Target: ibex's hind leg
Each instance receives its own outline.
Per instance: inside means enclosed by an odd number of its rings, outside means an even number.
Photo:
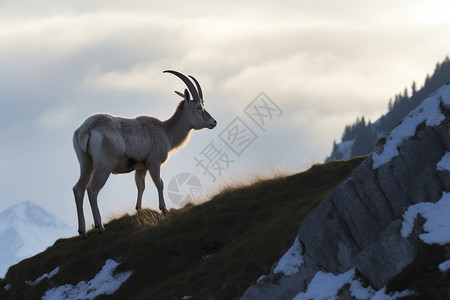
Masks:
[[[85,164],[81,164],[80,173],[80,177],[78,181],[73,188],[73,192],[74,194],[77,211],[78,221],[78,232],[83,239],[87,237],[85,225],[85,221],[83,209],[83,200],[86,189],[86,187],[90,180],[92,173],[92,165],[87,163]]]
[[[145,187],[145,177],[147,172],[148,171],[144,169],[140,169],[135,171],[135,180],[138,192],[136,207],[136,211],[137,210],[141,209],[142,205],[142,197]]]
[[[164,200],[163,193],[163,189],[164,185],[162,180],[160,176],[160,165],[156,165],[158,166],[149,166],[149,171],[153,181],[158,191],[159,201],[159,209],[164,213],[168,212],[167,211],[166,206]]]
[[[94,219],[94,224],[97,229],[104,233],[105,229],[102,224],[101,218],[97,202],[97,198],[98,194],[101,189],[105,184],[111,172],[109,170],[101,169],[96,169],[88,186],[87,190],[92,211]]]

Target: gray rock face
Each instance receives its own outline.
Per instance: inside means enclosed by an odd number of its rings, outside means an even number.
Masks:
[[[411,263],[414,258],[415,252],[415,246],[407,239],[402,238],[399,233],[401,228],[401,221],[398,219],[391,223],[376,242],[360,252],[357,256],[356,268],[369,279],[372,284],[372,286],[378,289],[386,285],[387,280],[388,280],[397,274],[407,265]]]
[[[438,102],[437,116],[431,115],[420,123],[430,104],[425,103],[421,111],[419,107],[415,114],[406,117],[403,124],[387,138],[379,141],[374,150],[361,164],[353,170],[351,176],[337,187],[300,225],[298,235],[303,251],[304,262],[298,273],[288,276],[270,274],[263,280],[248,289],[243,295],[242,299],[291,299],[300,292],[304,291],[318,270],[330,273],[341,274],[353,268],[360,274],[367,279],[373,288],[379,289],[386,285],[386,282],[414,260],[418,239],[401,237],[402,215],[409,206],[419,202],[436,202],[441,198],[443,191],[450,191],[450,172],[446,170],[437,170],[436,165],[450,149],[450,85],[446,85],[429,98]],[[394,153],[386,163],[375,166],[374,161],[379,154],[388,150]],[[413,134],[402,136],[397,146],[387,145],[398,138],[407,126],[413,126]],[[410,125],[415,120],[418,124]],[[398,150],[398,155],[391,149]]]

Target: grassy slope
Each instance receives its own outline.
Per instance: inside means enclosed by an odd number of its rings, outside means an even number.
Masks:
[[[289,247],[293,241],[300,223],[336,185],[346,178],[354,167],[361,163],[363,158],[357,158],[347,161],[336,161],[314,166],[308,171],[294,175],[261,181],[248,186],[228,188],[201,205],[190,206],[177,210],[172,210],[168,216],[163,216],[154,211],[146,209],[135,215],[125,215],[106,224],[107,233],[101,234],[92,230],[87,241],[76,238],[59,240],[44,252],[11,267],[5,279],[0,281],[0,299],[39,299],[48,288],[68,283],[74,284],[80,281],[92,278],[102,267],[106,259],[112,258],[121,263],[117,271],[133,270],[133,275],[116,293],[112,299],[178,299],[189,294],[195,299],[213,298],[218,299],[236,299],[260,276],[269,272],[274,264]],[[24,285],[25,280],[32,280],[51,271],[59,265],[62,270],[51,279],[46,279],[34,287]],[[12,285],[8,292],[3,288],[7,282]]]

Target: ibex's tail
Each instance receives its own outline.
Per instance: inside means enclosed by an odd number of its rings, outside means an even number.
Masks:
[[[73,139],[73,145],[78,159],[80,163],[91,159],[90,155],[88,152],[88,147],[90,139],[91,134],[89,129],[90,125],[92,122],[91,118],[89,118],[74,132]]]
[[[85,160],[89,159],[89,155],[87,151],[89,139],[89,134],[86,132],[84,132],[79,129],[78,129],[74,132],[73,139],[73,145],[78,159],[80,163]]]
[[[73,139],[74,149],[78,148],[82,151],[87,153],[87,149],[89,140],[89,136],[88,132],[79,129],[82,129],[80,128],[75,131]]]
[[[80,150],[81,151],[87,153],[88,149],[89,142],[91,137],[91,131],[92,125],[96,122],[98,118],[94,115],[85,120],[85,121],[74,133],[73,140],[73,144],[76,151]]]

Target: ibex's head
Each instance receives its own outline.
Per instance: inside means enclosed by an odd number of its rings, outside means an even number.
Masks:
[[[187,114],[186,115],[193,129],[199,130],[204,128],[208,128],[210,129],[214,128],[217,124],[216,120],[205,110],[204,104],[202,90],[199,83],[193,76],[188,76],[193,79],[197,87],[197,90],[190,79],[184,75],[176,71],[171,70],[167,70],[163,73],[171,73],[175,75],[181,79],[186,85],[188,89],[185,89],[184,93],[176,92],[179,95],[184,98],[184,105],[183,110],[185,110]],[[193,99],[191,101],[190,94],[191,94]]]

